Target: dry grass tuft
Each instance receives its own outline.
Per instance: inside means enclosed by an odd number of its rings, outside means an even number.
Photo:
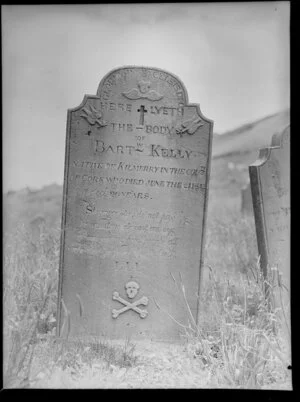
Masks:
[[[248,276],[232,277],[225,273],[221,278],[216,276],[211,267],[207,267],[211,273],[201,296],[201,311],[198,326],[194,318],[190,318],[189,325],[185,326],[185,337],[187,341],[189,352],[195,357],[201,359],[205,368],[210,371],[215,387],[244,388],[248,389],[279,388],[291,388],[289,367],[291,363],[291,352],[290,338],[285,330],[286,323],[279,309],[274,307],[270,300],[276,288],[269,277],[268,282],[269,298],[265,296],[266,280],[262,277],[258,262],[253,270],[255,277],[250,279]],[[181,283],[178,287],[184,292],[184,288]]]

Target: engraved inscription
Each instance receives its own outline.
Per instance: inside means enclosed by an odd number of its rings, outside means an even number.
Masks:
[[[147,147],[148,149],[148,156],[154,157],[171,158],[191,159],[191,156],[197,156],[197,153],[191,150],[176,148],[167,148],[160,145],[155,144],[151,144]],[[146,148],[140,148],[134,145],[117,145],[105,143],[103,140],[94,140],[94,146],[95,152],[103,153],[116,154],[124,154],[134,156],[138,153],[144,153]]]
[[[81,175],[77,174],[72,178],[77,181],[81,180],[82,182],[91,183],[100,183],[98,184],[106,183],[122,185],[133,185],[137,186],[144,185],[150,187],[154,187],[176,189],[183,189],[197,191],[204,190],[206,187],[204,183],[194,182],[187,182],[164,180],[159,180],[147,179],[149,180],[142,179],[138,179],[122,177],[111,176],[103,177],[92,175]],[[111,192],[116,194],[119,192]],[[98,192],[97,194],[99,197],[100,195]],[[126,194],[122,192],[123,195]]]
[[[100,101],[100,106],[101,110],[107,111],[126,112],[132,112],[132,104],[128,104],[111,102],[102,101],[101,103]]]
[[[73,160],[73,166],[76,167],[91,169],[110,169],[120,171],[129,172],[154,173],[166,174],[175,175],[184,175],[193,176],[204,175],[206,172],[206,166],[202,165],[197,168],[199,169],[187,168],[181,168],[162,166],[140,165],[130,164],[125,162],[113,163],[104,163],[85,161]]]
[[[172,116],[183,116],[184,112],[184,110],[182,107],[176,108],[178,107],[164,106],[150,106],[150,113],[156,115],[160,115],[160,114]]]
[[[173,158],[185,158],[190,159],[191,155],[194,154],[192,150],[180,149],[165,148],[160,145],[151,144],[150,147],[150,156],[156,157]]]
[[[126,237],[125,243],[129,245],[133,242],[142,246],[144,241],[156,247],[157,252],[159,249],[160,255],[170,257],[174,254],[178,239],[180,235],[180,230],[184,228],[187,224],[192,225],[192,219],[179,213],[175,215],[171,213],[148,212],[138,208],[135,212],[126,209],[122,210],[116,210],[112,209],[108,210],[99,209],[94,212],[98,218],[98,223],[93,223],[93,231],[91,231],[91,223],[82,218],[80,231],[77,231],[76,240],[73,245],[78,252],[84,252],[83,245],[86,252],[102,255],[103,251],[101,244],[101,239],[100,237],[122,239],[124,233]]]

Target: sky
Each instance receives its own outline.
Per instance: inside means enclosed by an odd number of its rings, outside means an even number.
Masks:
[[[204,116],[214,121],[214,132],[221,134],[244,124],[278,112],[290,107],[290,5],[287,1],[272,2],[190,3],[68,5],[2,5],[2,79],[3,123],[3,191],[18,190],[25,187],[38,188],[53,183],[63,184],[67,108],[74,108],[81,103],[85,94],[95,95],[100,81],[110,70],[127,65],[157,67],[175,74],[181,79],[188,91],[189,102],[198,103]]]

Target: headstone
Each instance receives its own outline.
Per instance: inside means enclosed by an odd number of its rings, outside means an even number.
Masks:
[[[241,210],[242,214],[249,215],[249,214],[252,215],[253,213],[253,207],[252,200],[251,187],[249,182],[241,191]]]
[[[273,284],[275,292],[275,306],[281,308],[281,310],[289,311],[290,295],[290,127],[287,127],[281,135],[275,134],[272,139],[271,147],[262,149],[260,151],[258,160],[253,165],[249,166],[257,239],[261,267],[265,277],[269,276],[274,278]]]
[[[113,70],[101,80],[96,96],[86,95],[81,105],[68,111],[60,268],[58,327],[58,336],[84,337],[89,335],[114,339],[142,339],[165,340],[178,339],[181,328],[174,320],[183,325],[188,325],[188,314],[183,295],[177,287],[181,278],[193,317],[197,320],[198,296],[200,288],[211,154],[212,122],[202,115],[198,104],[189,104],[186,89],[180,80],[172,74],[156,68],[138,67],[124,67]]]
[[[32,239],[35,244],[39,242],[40,240],[41,233],[42,229],[45,224],[45,220],[42,216],[38,216],[31,220],[30,223],[31,233]]]
[[[247,171],[247,166],[244,164],[236,164],[236,169],[240,172]]]

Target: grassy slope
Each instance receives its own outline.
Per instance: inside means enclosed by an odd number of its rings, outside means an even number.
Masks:
[[[290,116],[290,110],[286,110],[276,114],[242,126],[236,129],[221,135],[216,135],[214,138],[213,151],[212,149],[213,157],[220,157],[228,154],[244,152],[251,152],[270,145],[273,134],[282,132],[285,127],[289,124]]]

